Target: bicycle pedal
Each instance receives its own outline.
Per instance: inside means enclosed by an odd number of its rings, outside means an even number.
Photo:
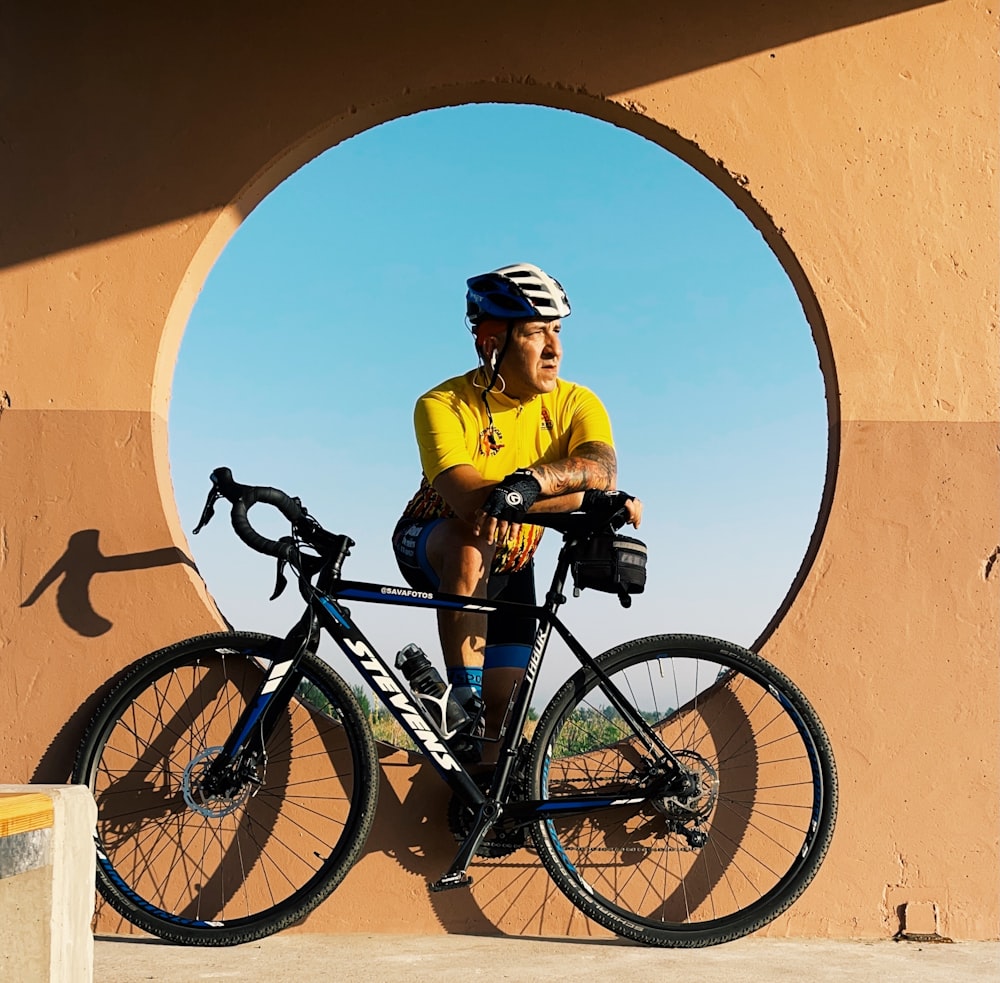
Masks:
[[[463,871],[452,875],[446,874],[436,881],[430,883],[429,887],[432,892],[440,892],[457,888],[470,886],[473,882],[473,878]]]

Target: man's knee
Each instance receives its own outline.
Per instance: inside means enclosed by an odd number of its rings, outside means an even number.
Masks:
[[[442,591],[472,595],[484,592],[495,548],[483,538],[475,535],[470,524],[456,518],[439,523],[432,532],[427,543],[427,557],[441,581]]]

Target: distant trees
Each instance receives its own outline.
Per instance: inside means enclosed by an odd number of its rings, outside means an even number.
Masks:
[[[599,707],[579,705],[564,722],[553,749],[556,756],[569,756],[587,753],[616,744],[630,732],[617,712],[610,706]],[[370,723],[376,740],[407,750],[416,750],[414,743],[395,719],[363,685],[355,684],[350,688],[362,711]],[[303,680],[297,693],[301,700],[320,712],[333,717],[338,715],[336,709],[313,684]],[[646,712],[642,715],[650,724],[669,717],[673,709],[660,712]],[[539,716],[535,708],[529,708],[526,736],[532,736]]]

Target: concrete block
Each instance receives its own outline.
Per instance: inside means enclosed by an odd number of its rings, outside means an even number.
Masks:
[[[96,806],[89,790],[83,786],[22,786],[0,785],[0,980],[21,983],[90,983],[93,979],[93,937],[91,927],[95,898],[95,854],[92,834],[96,823]]]

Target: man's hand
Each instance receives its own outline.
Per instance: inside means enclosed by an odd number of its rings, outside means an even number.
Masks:
[[[626,502],[625,506],[627,517],[627,523],[638,529],[641,521],[643,509],[643,504],[638,498],[630,497]]]
[[[528,510],[538,497],[541,491],[540,483],[528,469],[519,469],[506,477],[491,491],[481,509],[486,515],[509,521],[521,521]]]
[[[521,469],[510,474],[494,487],[487,497],[477,516],[475,533],[484,535],[490,543],[503,542],[509,535],[515,535],[526,514],[541,492],[541,485],[529,469]]]
[[[626,515],[625,522],[638,529],[641,521],[643,508],[641,500],[622,491],[589,489],[584,492],[582,506],[586,510],[606,510],[609,517],[624,509]]]

